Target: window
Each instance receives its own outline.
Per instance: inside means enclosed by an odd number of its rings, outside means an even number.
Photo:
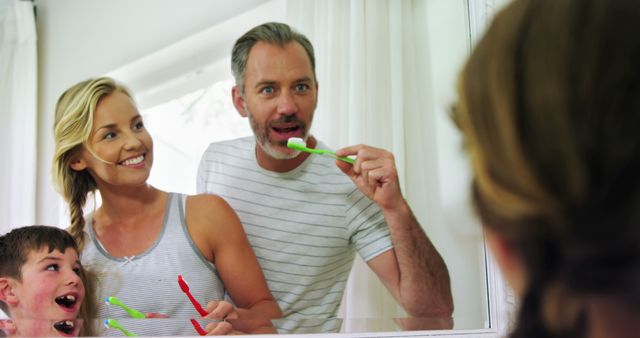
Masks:
[[[196,176],[201,156],[211,142],[252,135],[248,121],[240,116],[233,106],[231,95],[231,89],[234,84],[232,77],[202,88],[141,111],[147,128],[154,141],[154,160],[153,167],[148,183],[162,190],[192,194],[196,193]]]

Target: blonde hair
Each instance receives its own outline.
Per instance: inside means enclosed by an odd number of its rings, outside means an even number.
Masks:
[[[470,155],[474,176],[473,201],[483,225],[510,241],[524,265],[527,278],[517,325],[511,337],[586,337],[588,313],[587,301],[595,296],[604,296],[633,311],[640,309],[640,229],[637,225],[640,221],[640,137],[637,131],[640,119],[640,37],[624,33],[640,30],[640,3],[632,1],[569,0],[515,0],[497,15],[486,34],[474,50],[461,74],[459,85],[460,101],[452,118],[464,135],[465,144]]]
[[[98,306],[96,302],[97,284],[97,276],[92,270],[84,268],[81,271],[80,277],[85,287],[85,298],[79,310],[78,316],[83,322],[82,328],[79,333],[79,336],[88,337],[96,336],[97,334],[96,323],[98,311],[97,313]]]
[[[95,182],[87,170],[79,171],[74,170],[69,166],[79,154],[91,134],[95,110],[101,99],[116,91],[120,91],[131,97],[130,92],[123,86],[117,83],[113,79],[105,77],[83,81],[66,90],[59,98],[56,107],[54,125],[54,132],[55,148],[52,169],[52,176],[55,187],[69,205],[71,223],[69,231],[78,243],[79,251],[84,248],[84,228],[85,224],[83,210],[88,194],[95,191],[97,187]]]

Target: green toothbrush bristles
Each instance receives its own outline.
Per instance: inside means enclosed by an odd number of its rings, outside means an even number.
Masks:
[[[288,139],[287,146],[289,148],[300,151],[308,151],[309,148],[306,147],[306,143],[305,142],[302,138],[297,138],[293,137]]]
[[[128,307],[117,298],[112,296],[110,297],[106,297],[105,302],[108,304],[115,305],[120,307],[124,310],[133,318],[142,319],[146,318],[145,314],[141,312],[134,309]]]

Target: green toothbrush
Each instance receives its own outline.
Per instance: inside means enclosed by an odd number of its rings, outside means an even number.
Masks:
[[[112,296],[108,297],[106,297],[105,301],[109,306],[109,304],[118,306],[122,308],[124,310],[133,318],[139,319],[143,319],[146,318],[145,314],[141,312],[128,307],[117,298]]]
[[[137,335],[131,332],[130,332],[123,327],[114,319],[106,319],[104,323],[105,327],[110,328],[114,328],[120,330],[125,336],[130,337],[137,337]]]
[[[352,164],[354,164],[355,160],[351,158],[347,157],[339,157],[333,152],[329,150],[319,149],[314,149],[306,147],[305,141],[302,138],[293,137],[289,138],[286,147],[296,150],[311,153],[327,156]]]

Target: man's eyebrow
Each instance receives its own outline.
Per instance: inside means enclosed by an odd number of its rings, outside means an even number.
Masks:
[[[276,83],[276,81],[272,80],[260,80],[262,81],[258,81],[254,87],[258,87],[264,85],[272,85]]]
[[[304,77],[303,77],[294,81],[294,83],[305,82],[309,82],[313,80],[310,77],[306,76]]]

